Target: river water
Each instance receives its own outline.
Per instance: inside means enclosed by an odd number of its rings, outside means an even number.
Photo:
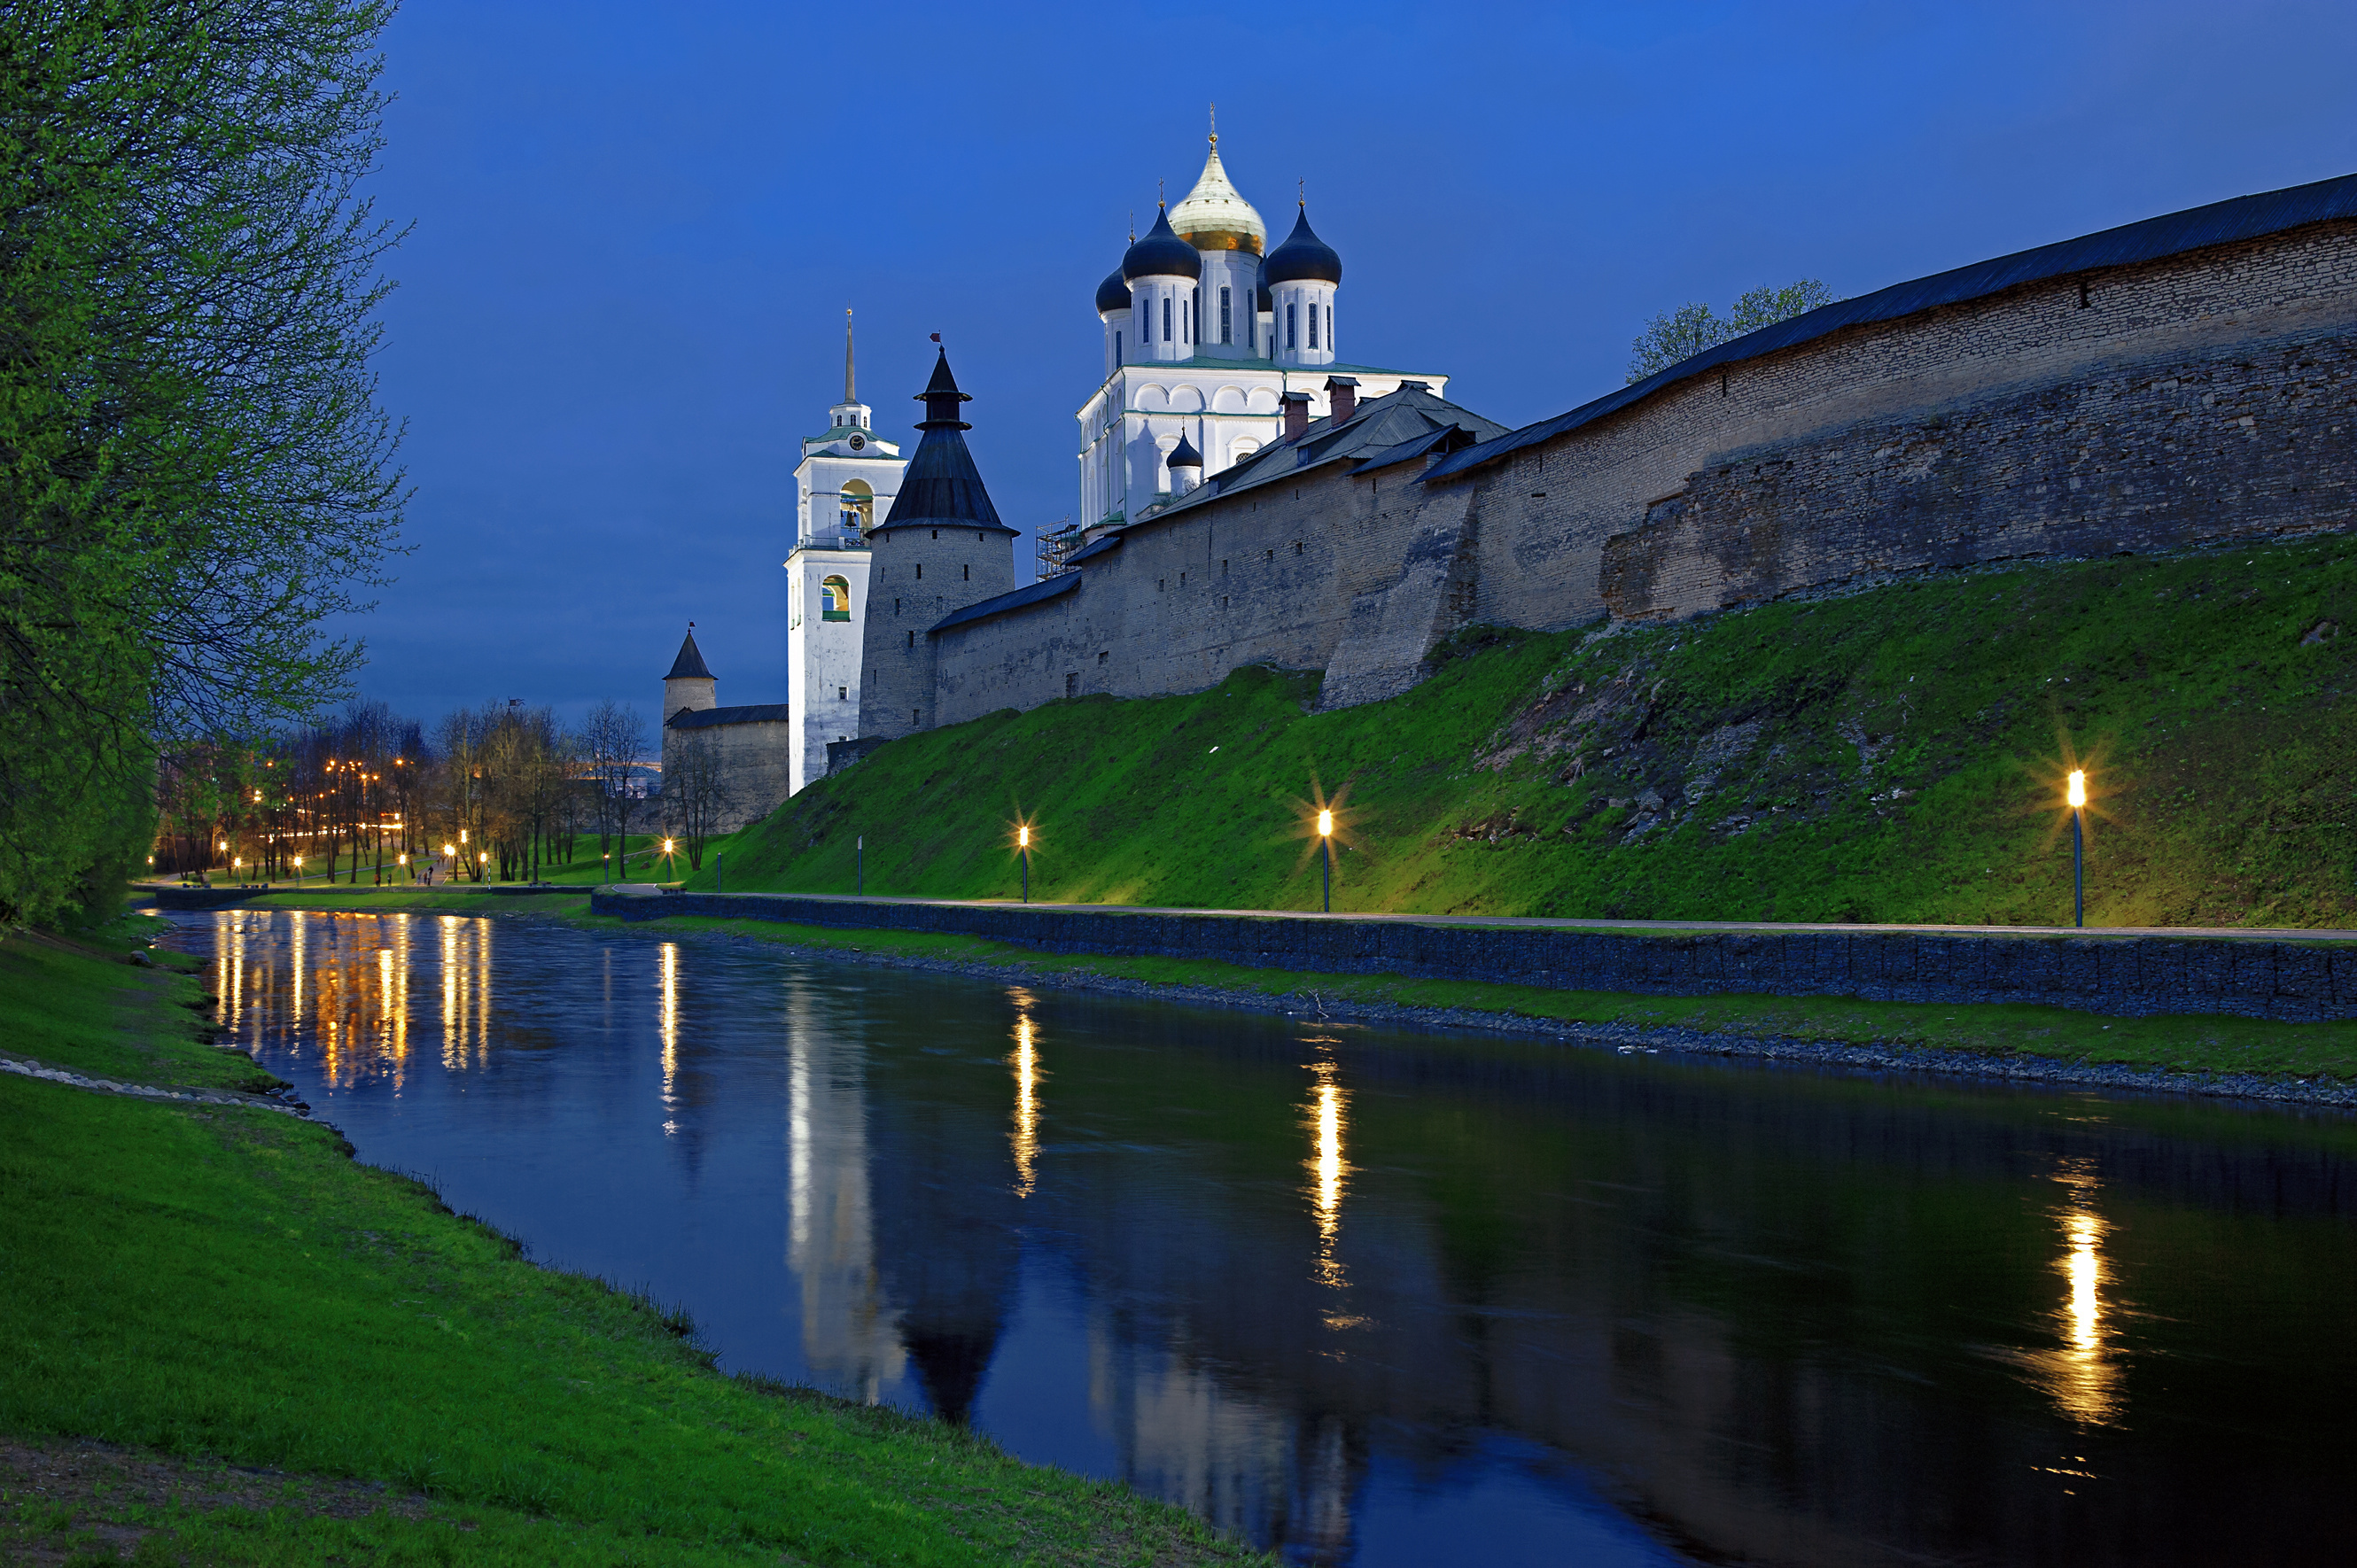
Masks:
[[[425,1176],[553,1264],[594,1273],[689,1307],[723,1364],[970,1422],[1025,1457],[1126,1481],[1306,1564],[2346,1563],[2357,1518],[2357,1131],[2344,1115],[1577,1049],[1134,1003],[511,919],[235,910],[178,917],[176,944],[210,960],[226,1025],[377,1164]]]

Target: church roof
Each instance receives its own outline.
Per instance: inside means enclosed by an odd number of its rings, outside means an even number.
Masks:
[[[1160,521],[1217,499],[1275,480],[1294,478],[1305,469],[1349,460],[1356,471],[1404,459],[1398,449],[1453,429],[1476,441],[1489,441],[1506,433],[1505,427],[1437,397],[1415,382],[1406,382],[1392,394],[1358,403],[1351,419],[1338,423],[1330,416],[1310,424],[1300,437],[1262,448],[1208,479],[1184,496],[1169,500],[1131,524]]]
[[[1288,282],[1318,281],[1338,285],[1341,279],[1341,263],[1338,254],[1314,233],[1307,220],[1305,203],[1293,230],[1283,244],[1268,254],[1260,274],[1265,284],[1273,285]]]
[[[677,730],[696,729],[754,723],[785,723],[790,721],[791,704],[775,703],[681,710],[665,721],[665,727]]]
[[[955,417],[960,403],[972,400],[957,387],[942,350],[926,391],[918,396],[927,404],[927,418],[918,423],[922,436],[901,478],[899,489],[885,519],[872,532],[877,533],[896,527],[944,524],[1015,532],[1001,522],[963,435],[969,425]]]
[[[1132,295],[1124,281],[1120,268],[1116,269],[1099,285],[1095,297],[1095,308],[1100,315],[1129,310],[1132,306]]]
[[[1167,211],[1158,211],[1155,225],[1146,237],[1134,242],[1125,254],[1120,272],[1125,283],[1154,276],[1177,276],[1199,280],[1203,263],[1196,248],[1172,231]]]
[[[2144,220],[1962,267],[1828,305],[1729,340],[1588,403],[1453,455],[1427,472],[1426,480],[1448,478],[1548,440],[1634,404],[1672,385],[1731,364],[1757,359],[1857,326],[1888,321],[2072,274],[2154,261],[2196,250],[2265,236],[2318,222],[2357,219],[2357,174],[2240,198]]]
[[[1199,250],[1246,250],[1257,254],[1265,249],[1267,231],[1258,212],[1234,189],[1224,171],[1214,134],[1204,168],[1194,188],[1169,213],[1169,224],[1176,233]]]
[[[716,679],[704,661],[691,630],[685,637],[673,665],[664,679]]]
[[[1203,463],[1203,456],[1182,429],[1179,444],[1170,452],[1166,461],[1167,467],[1175,468],[1189,467],[1200,469]]]

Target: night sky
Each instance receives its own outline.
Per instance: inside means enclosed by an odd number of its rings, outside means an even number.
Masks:
[[[1438,5],[947,7],[411,0],[386,37],[389,145],[372,188],[381,213],[415,227],[391,260],[381,397],[407,424],[408,553],[359,631],[371,646],[361,689],[414,717],[511,696],[572,714],[608,695],[656,716],[661,678],[691,619],[727,704],[785,700],[783,587],[798,446],[840,393],[843,309],[858,310],[861,394],[906,454],[937,330],[967,392],[972,446],[1029,579],[1032,529],[1076,507],[1076,411],[1101,375],[1093,288],[1153,216],[1157,177],[1176,202],[1200,172],[1211,101],[1229,175],[1281,239],[1305,179],[1314,224],[1346,263],[1336,319],[1346,359],[1448,372],[1452,400],[1511,426],[1549,416],[1622,384],[1631,338],[1655,312],[1808,275],[1846,295],[2181,208],[2357,171],[2357,7],[2342,4],[1515,6]]]

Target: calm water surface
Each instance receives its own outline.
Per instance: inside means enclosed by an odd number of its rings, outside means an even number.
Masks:
[[[1508,1044],[1109,1001],[512,920],[235,911],[179,917],[179,944],[211,960],[227,1024],[376,1163],[421,1174],[555,1264],[596,1273],[689,1306],[725,1364],[971,1422],[1026,1457],[1128,1481],[1306,1563],[2181,1563],[2347,1562],[2357,1522],[2357,1136],[2343,1117]]]

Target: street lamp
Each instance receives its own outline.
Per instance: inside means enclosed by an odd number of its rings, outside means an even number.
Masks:
[[[1028,904],[1028,854],[1030,839],[1030,829],[1028,824],[1018,824],[1018,846],[1022,868],[1022,902]]]
[[[409,856],[404,853],[397,855],[397,865],[404,868],[407,868],[409,862]],[[414,872],[411,873],[413,884],[414,881]]]
[[[1333,813],[1331,810],[1321,808],[1318,812],[1317,827],[1320,842],[1322,875],[1322,912],[1330,913],[1331,835],[1333,828]]]
[[[2067,800],[2072,811],[2074,885],[2074,926],[2083,928],[2083,848],[2082,821],[2087,799],[2084,771],[2073,769],[2068,776]]]
[[[666,863],[667,873],[675,871],[674,858],[674,840],[666,837],[662,843],[662,853]]]
[[[304,859],[303,855],[298,854],[293,857],[293,865],[297,873],[297,886],[299,889],[302,885]]]

